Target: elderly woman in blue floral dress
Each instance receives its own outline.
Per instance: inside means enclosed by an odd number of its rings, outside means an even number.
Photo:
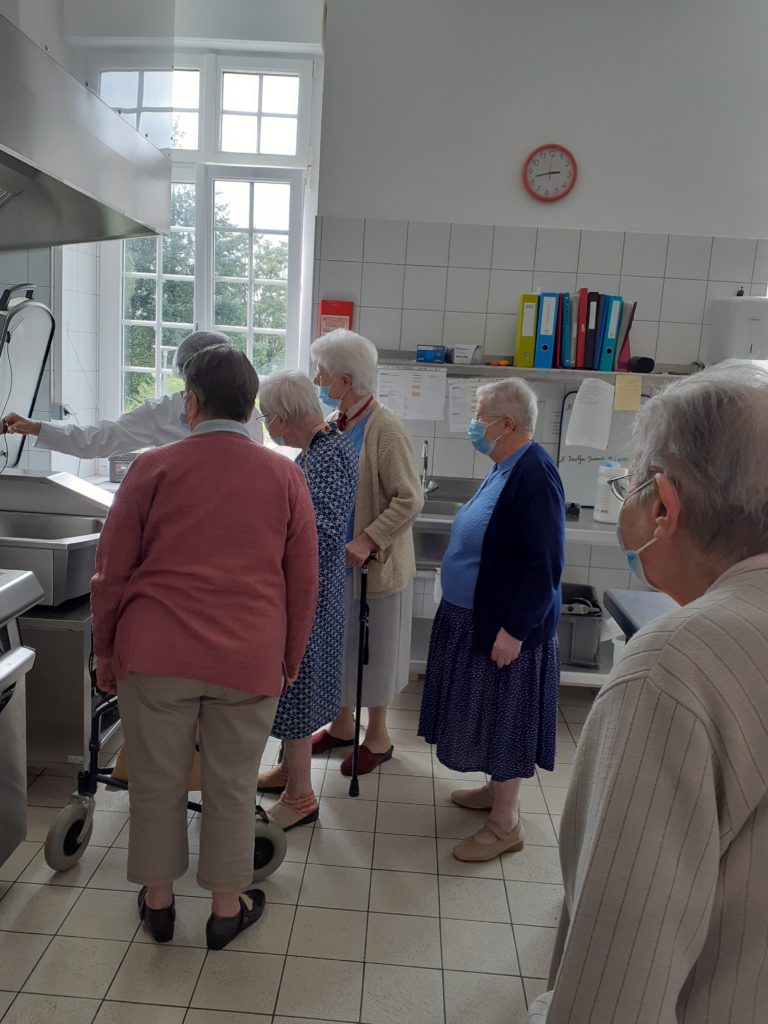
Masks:
[[[483,828],[454,847],[454,856],[461,861],[484,861],[522,848],[524,840],[519,813],[520,779],[533,776],[537,765],[549,771],[554,768],[559,667],[559,653],[556,634],[560,608],[560,582],[564,556],[564,499],[558,470],[548,453],[532,440],[537,418],[536,396],[522,380],[508,379],[479,387],[475,415],[468,428],[469,441],[495,463],[473,498],[457,514],[442,565],[442,598],[431,636],[418,734],[434,745],[440,762],[457,772],[484,772],[491,780],[477,790],[458,790],[450,796],[457,805],[490,812]]]
[[[281,793],[279,801],[268,811],[270,819],[286,830],[318,819],[318,802],[311,783],[311,733],[340,713],[342,698],[342,668],[345,623],[344,618],[345,552],[347,525],[354,508],[358,477],[358,457],[353,447],[334,425],[325,423],[316,391],[308,376],[298,371],[285,371],[271,375],[260,387],[260,409],[270,436],[276,443],[302,449],[296,460],[305,475],[315,511],[319,549],[319,591],[316,615],[297,681],[281,695],[271,735],[284,741],[284,756],[280,764],[259,776],[259,787],[263,792]]]

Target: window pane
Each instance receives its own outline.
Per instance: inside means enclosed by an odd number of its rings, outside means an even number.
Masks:
[[[190,184],[173,184],[171,194],[171,224],[175,226],[195,227],[195,186]]]
[[[272,230],[287,231],[289,227],[290,197],[290,184],[282,182],[254,182],[254,203],[253,226],[257,231]]]
[[[288,241],[285,236],[264,234],[254,234],[253,239],[253,277],[269,280],[287,280],[288,272]]]
[[[162,312],[163,321],[173,323],[192,323],[194,316],[194,282],[162,280],[162,297],[163,301]]]
[[[196,70],[182,70],[174,69],[173,74],[173,107],[178,108],[190,108],[199,109],[200,101],[200,72]]]
[[[278,154],[295,155],[297,143],[297,121],[292,118],[263,117],[261,124],[261,138],[260,153],[265,154]]]
[[[101,73],[100,84],[100,96],[111,108],[136,108],[138,101],[138,89],[139,75],[137,71],[109,71]]]
[[[214,313],[216,326],[247,326],[247,303],[248,299],[247,286],[223,282],[216,282],[214,289]]]
[[[163,327],[161,334],[161,368],[164,370],[172,370],[176,350],[185,337],[192,331],[188,327],[178,328]]]
[[[133,320],[155,320],[156,314],[155,279],[124,278],[124,319]]]
[[[157,256],[157,241],[155,237],[146,237],[126,240],[124,244],[124,271],[129,272],[139,272],[152,273],[156,272]]]
[[[270,373],[285,368],[285,337],[281,335],[255,335],[253,343],[253,364],[257,371],[262,374]]]
[[[299,77],[283,75],[279,76],[265,75],[263,79],[262,111],[266,113],[281,114],[298,114],[299,90]]]
[[[286,288],[278,285],[263,285],[254,287],[253,296],[253,327],[280,329],[286,329],[287,301],[287,293]]]
[[[194,232],[186,230],[184,231],[173,231],[170,236],[164,237],[163,242],[163,274],[169,274],[194,276],[195,260],[195,237]]]
[[[223,98],[222,105],[224,110],[251,113],[257,112],[259,108],[259,74],[225,72],[223,76]]]
[[[121,113],[120,115],[129,125],[135,129],[137,128],[137,113]]]
[[[123,376],[123,408],[127,411],[134,409],[148,399],[155,397],[155,375],[151,373],[126,372]]]
[[[248,232],[223,232],[217,231],[215,235],[214,246],[214,276],[219,277],[237,277],[246,278],[248,274],[248,256],[249,236]]]
[[[165,395],[177,393],[184,389],[184,381],[172,373],[162,373],[160,377],[160,385],[161,395]]]
[[[124,365],[136,367],[155,367],[155,328],[148,326],[125,326],[124,331]]]
[[[171,148],[174,128],[174,114],[169,110],[168,112],[142,112],[140,119],[139,129],[157,149]]]
[[[247,354],[247,334],[243,332],[238,332],[231,330],[227,330],[222,332],[228,336],[231,342],[233,347],[242,352]]]
[[[249,115],[229,114],[222,114],[221,150],[227,152],[250,153],[254,154],[258,152],[258,117]]]
[[[199,142],[198,130],[199,122],[199,115],[195,113],[176,112],[173,116],[173,128],[171,142],[173,148],[185,150],[197,150]]]
[[[215,194],[214,198],[215,208],[214,215],[216,228],[248,228],[250,223],[249,200],[249,183],[241,181],[231,181],[217,180],[214,184]]]
[[[173,107],[172,71],[168,70],[160,71],[145,71],[144,76],[143,98],[142,105],[146,107]]]

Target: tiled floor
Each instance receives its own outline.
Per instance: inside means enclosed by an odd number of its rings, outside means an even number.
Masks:
[[[315,760],[315,789],[321,793],[321,822],[289,833],[289,859],[263,885],[269,902],[262,921],[220,953],[205,950],[204,925],[210,906],[195,880],[199,817],[190,819],[191,870],[177,885],[178,916],[174,943],[158,947],[138,925],[134,888],[125,878],[128,814],[126,793],[99,793],[93,838],[78,866],[55,877],[44,862],[42,847],[49,825],[72,790],[72,781],[50,773],[30,774],[28,838],[0,869],[0,1019],[3,1024],[313,1024],[322,1021],[392,1024],[522,1024],[528,1002],[543,990],[562,890],[555,837],[579,733],[591,700],[590,690],[562,691],[556,771],[524,783],[521,798],[528,843],[522,852],[482,865],[463,865],[450,855],[455,840],[472,832],[483,815],[450,805],[450,790],[478,783],[443,768],[416,734],[420,686],[413,682],[400,697],[391,718],[397,755],[380,773],[362,778],[360,800],[350,800],[334,754]],[[277,743],[270,741],[268,755],[274,758]]]

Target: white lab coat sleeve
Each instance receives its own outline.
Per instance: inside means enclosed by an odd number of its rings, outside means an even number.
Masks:
[[[176,441],[188,436],[188,429],[180,420],[183,404],[180,394],[176,393],[157,399],[151,399],[114,421],[103,420],[92,426],[79,427],[73,424],[54,424],[42,422],[36,446],[81,458],[106,458],[113,454],[129,452],[143,447],[158,446]]]

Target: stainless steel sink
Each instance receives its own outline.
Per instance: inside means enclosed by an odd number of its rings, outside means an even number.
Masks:
[[[71,539],[101,532],[102,521],[96,518],[76,516],[17,512],[0,512],[0,543],[7,543],[15,540],[44,541]]]
[[[453,518],[465,502],[454,500],[428,499],[425,501],[421,516],[448,516]]]
[[[425,501],[423,509],[414,525],[414,542],[417,567],[421,569],[435,568],[439,566],[447,548],[454,517],[465,502],[461,500],[451,500],[443,497],[439,498],[430,498]]]

